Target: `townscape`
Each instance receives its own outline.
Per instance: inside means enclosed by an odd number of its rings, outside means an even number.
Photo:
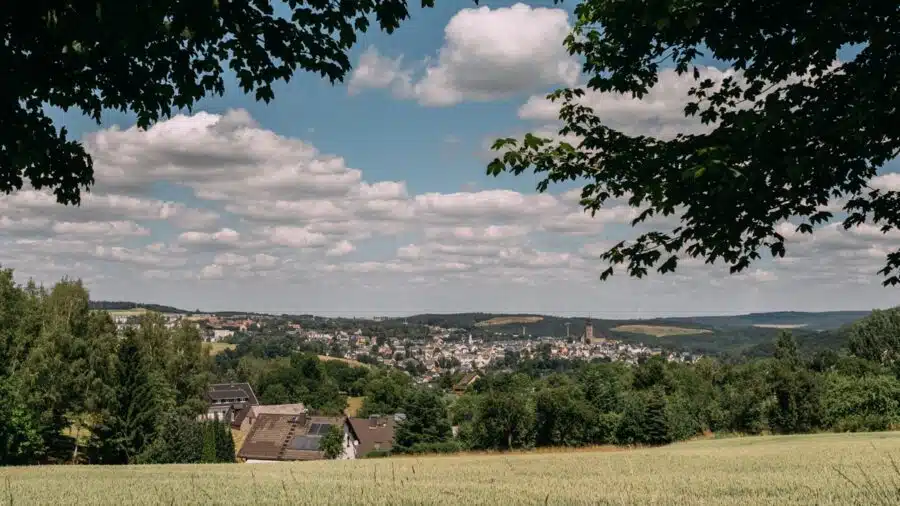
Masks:
[[[193,315],[162,313],[169,327],[173,327],[183,320],[197,325],[205,342],[226,344],[256,335],[278,335],[289,336],[299,342],[320,344],[333,357],[402,368],[414,374],[421,383],[432,382],[444,369],[466,372],[483,369],[504,360],[508,354],[526,358],[542,353],[559,359],[606,360],[636,364],[639,359],[654,356],[664,356],[668,361],[691,362],[701,358],[702,354],[687,352],[664,351],[660,348],[651,348],[639,343],[624,343],[595,333],[590,319],[585,322],[585,331],[577,336],[533,336],[525,333],[511,335],[500,332],[488,332],[486,336],[489,340],[475,339],[467,329],[427,325],[421,326],[420,333],[403,339],[395,337],[381,339],[371,334],[367,335],[362,329],[329,331],[335,324],[327,319],[316,321],[313,328],[307,328],[288,317],[276,317],[264,315],[239,315],[224,317],[203,314]],[[142,317],[120,313],[115,319],[119,331],[136,327]],[[379,319],[370,319],[369,324],[377,323]]]

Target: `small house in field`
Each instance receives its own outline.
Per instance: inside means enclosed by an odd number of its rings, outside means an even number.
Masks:
[[[325,458],[324,452],[321,448],[321,439],[336,425],[342,428],[344,435],[344,451],[339,459],[354,459],[355,454],[351,431],[344,417],[309,416],[306,412],[298,415],[262,413],[255,420],[237,455],[247,463],[262,463],[292,461],[320,460]]]
[[[394,416],[371,416],[367,418],[348,418],[348,422],[354,442],[356,457],[361,458],[372,452],[390,452],[393,446],[397,421]]]
[[[469,372],[464,375],[462,379],[453,386],[453,392],[460,395],[467,391],[480,377],[477,373]]]

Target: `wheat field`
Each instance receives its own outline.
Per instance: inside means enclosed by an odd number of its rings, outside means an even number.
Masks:
[[[892,463],[892,455],[900,459],[900,433],[762,437],[694,441],[656,449],[621,451],[569,451],[437,457],[415,457],[310,463],[107,467],[69,466],[1,469],[0,505],[102,505],[241,504],[468,505],[527,504],[540,505],[845,505],[875,505],[900,504],[900,469]]]

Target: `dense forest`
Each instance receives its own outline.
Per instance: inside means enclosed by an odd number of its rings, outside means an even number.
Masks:
[[[185,323],[169,328],[159,313],[145,314],[138,328],[119,334],[108,312],[90,310],[88,293],[80,281],[62,280],[49,290],[31,283],[16,286],[12,270],[0,270],[0,464],[16,464],[85,462],[106,464],[220,461],[234,461],[234,445],[228,428],[221,424],[197,421],[197,415],[205,411],[204,392],[210,378],[211,363],[196,326]]]

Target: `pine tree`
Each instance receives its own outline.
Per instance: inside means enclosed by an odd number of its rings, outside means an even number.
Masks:
[[[217,429],[216,432],[216,461],[222,463],[234,463],[236,459],[234,440],[231,433],[231,429],[229,424],[224,422],[216,422]]]
[[[202,451],[201,462],[206,463],[214,463],[217,461],[216,442],[216,434],[219,423],[218,421],[208,421],[203,424],[203,447]]]
[[[672,442],[671,434],[667,417],[667,400],[662,387],[657,386],[650,391],[645,408],[645,413],[643,419],[643,439],[646,444],[655,445],[664,445]]]
[[[162,386],[158,380],[149,370],[149,365],[139,346],[136,336],[130,334],[120,345],[118,354],[116,395],[105,421],[93,431],[99,459],[105,463],[126,463],[134,461],[146,448],[154,438],[158,422],[157,415],[159,408],[154,390]]]

